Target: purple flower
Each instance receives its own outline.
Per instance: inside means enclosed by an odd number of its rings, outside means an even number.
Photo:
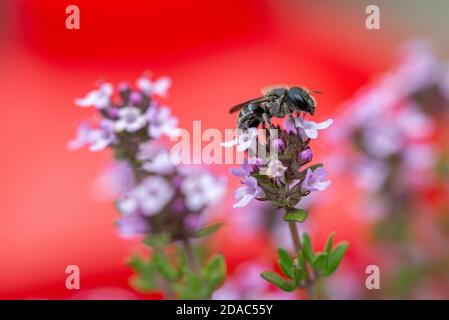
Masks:
[[[120,131],[135,132],[142,128],[146,125],[147,121],[144,115],[142,115],[140,109],[130,106],[119,109],[118,113],[119,119],[115,123],[115,129],[120,132]]]
[[[176,169],[176,167],[172,161],[169,152],[164,150],[159,152],[154,155],[150,161],[147,161],[143,163],[142,167],[145,171],[164,175],[172,174]]]
[[[257,145],[258,129],[256,128],[249,128],[249,129],[242,132],[238,132],[236,138],[232,140],[221,143],[222,148],[223,147],[232,147],[236,145],[239,152],[242,152],[249,149],[255,149],[253,148]]]
[[[244,177],[242,181],[243,186],[239,187],[235,192],[235,198],[240,200],[232,206],[235,208],[243,207],[247,205],[250,201],[258,197],[262,197],[264,195],[263,191],[257,184],[256,178],[252,177]]]
[[[270,177],[271,178],[279,178],[283,177],[285,172],[287,169],[280,160],[276,159],[272,158],[274,159],[271,159],[267,167],[262,173]]]
[[[140,92],[134,91],[130,94],[129,100],[130,98],[130,103],[135,106],[140,104],[142,101],[142,96]]]
[[[327,177],[328,175],[326,170],[322,168],[318,168],[313,171],[309,168],[306,173],[306,175],[303,181],[301,186],[303,191],[305,192],[322,191],[329,187],[331,183],[331,181],[324,181]]]
[[[222,198],[226,191],[224,179],[219,179],[208,173],[204,173],[197,174],[192,174],[186,177],[182,182],[180,187],[185,197],[186,205],[189,210],[196,211],[208,206],[212,205]]]
[[[109,83],[103,83],[97,90],[93,90],[88,93],[84,98],[75,99],[74,103],[81,107],[87,107],[94,106],[99,109],[106,108],[110,103],[110,99],[113,93],[113,86]]]
[[[143,181],[132,193],[131,197],[135,199],[139,208],[145,216],[151,216],[156,214],[160,212],[171,200],[175,192],[174,190],[167,180],[162,177],[158,176],[150,176]]]
[[[322,130],[327,128],[331,126],[334,120],[330,119],[329,119],[323,122],[317,123],[312,121],[308,121],[303,118],[300,117],[296,119],[296,126],[301,129],[305,136],[311,139],[315,139],[318,138],[318,130]]]
[[[185,220],[185,224],[188,230],[193,231],[194,231],[200,228],[202,223],[203,223],[204,217],[203,215],[193,214],[191,214],[187,216]]]
[[[103,150],[115,141],[114,124],[111,120],[101,120],[99,128],[91,130],[89,136],[89,141],[90,145],[89,150],[95,152]]]
[[[159,138],[163,135],[170,136],[168,137],[175,136],[179,133],[177,129],[178,122],[177,118],[171,116],[171,110],[167,107],[162,107],[155,105],[151,105],[147,112],[147,116],[149,124],[148,131],[149,135],[153,138]]]
[[[127,238],[136,235],[149,233],[151,230],[149,223],[146,218],[140,214],[130,214],[128,215],[123,215],[117,222],[117,227],[119,232],[122,237]]]
[[[244,177],[248,176],[252,173],[253,169],[253,165],[249,164],[247,159],[245,159],[243,163],[237,168],[231,168],[230,170],[231,174],[237,177]]]
[[[167,96],[168,89],[170,88],[172,82],[170,78],[165,76],[163,77],[158,78],[157,80],[153,81],[148,77],[147,76],[143,76],[138,79],[136,84],[139,89],[149,96],[156,95],[163,97]]]
[[[139,145],[139,149],[136,156],[137,160],[142,161],[142,162],[152,160],[155,155],[163,150],[164,150],[163,146],[154,141],[149,141]]]
[[[70,150],[74,150],[79,149],[86,145],[90,142],[90,134],[92,129],[91,128],[89,124],[85,122],[84,122],[79,125],[76,138],[69,142],[68,146]]]

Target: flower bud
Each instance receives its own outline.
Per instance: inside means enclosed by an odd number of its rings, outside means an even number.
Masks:
[[[112,119],[116,119],[120,116],[118,116],[118,111],[119,109],[115,107],[112,107],[108,109],[108,114]]]
[[[140,93],[135,91],[130,94],[130,103],[135,106],[140,104],[142,101],[142,97]]]
[[[281,139],[276,139],[272,141],[271,145],[274,150],[278,152],[283,152],[285,149],[285,144],[283,140]]]
[[[309,148],[307,148],[299,153],[299,160],[301,164],[302,165],[303,165],[311,161],[313,157],[313,153],[311,149]]]
[[[120,84],[119,82],[118,88],[119,92],[124,92],[129,90],[130,88],[129,84],[126,82],[121,82]]]

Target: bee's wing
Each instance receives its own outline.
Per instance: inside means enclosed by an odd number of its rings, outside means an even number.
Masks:
[[[262,88],[261,91],[262,94],[265,95],[269,94],[270,92],[271,91],[275,89],[282,89],[289,88],[290,86],[283,84],[279,84],[275,85],[270,85]]]
[[[253,99],[252,99],[234,106],[229,111],[229,113],[232,113],[236,112],[240,110],[247,105],[251,103],[257,103],[269,101],[270,99],[266,97],[261,97]]]

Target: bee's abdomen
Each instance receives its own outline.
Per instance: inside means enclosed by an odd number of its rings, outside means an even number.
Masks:
[[[251,103],[247,105],[241,110],[241,111],[239,115],[238,122],[238,127],[244,129],[246,129],[252,127],[256,127],[260,124],[264,110],[263,108],[256,104]]]

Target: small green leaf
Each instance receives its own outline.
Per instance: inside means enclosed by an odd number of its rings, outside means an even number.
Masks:
[[[293,272],[293,260],[290,256],[287,251],[281,248],[278,248],[278,263],[284,275],[291,279],[295,278],[294,277]]]
[[[210,291],[212,292],[217,289],[223,284],[226,274],[226,265],[225,260],[223,256],[217,253],[206,265],[203,271],[205,280],[206,280],[210,287]]]
[[[263,272],[261,275],[262,278],[283,290],[289,292],[293,291],[296,287],[296,286],[293,282],[283,278],[278,274],[274,272]]]
[[[306,273],[304,267],[302,267],[300,262],[296,259],[295,259],[293,264],[294,276],[294,277],[296,284],[298,284],[306,277]]]
[[[139,291],[146,293],[155,289],[156,289],[155,278],[155,273],[154,266],[149,262],[144,261],[142,258],[137,255],[133,255],[126,263],[138,274],[133,275],[130,279],[130,283],[132,287]]]
[[[327,241],[325,247],[324,251],[329,255],[331,254],[332,247],[334,236],[335,238],[335,232],[332,232],[329,236]]]
[[[307,233],[304,233],[303,236],[303,250],[304,256],[307,261],[312,264],[314,263],[315,257],[311,244],[311,242],[310,238]]]
[[[195,231],[193,236],[196,238],[199,238],[204,237],[213,233],[223,226],[223,223],[219,223],[211,225],[202,228]]]
[[[321,253],[317,255],[313,264],[314,269],[318,275],[321,275],[326,272],[325,271],[327,267],[328,263],[328,254],[326,253]]]
[[[299,251],[298,254],[297,260],[299,264],[299,266],[303,269],[305,269],[305,261],[303,252]]]
[[[348,248],[349,244],[347,242],[343,242],[339,244],[335,247],[335,248],[331,253],[328,260],[328,264],[324,275],[328,276],[335,272],[340,264]]]
[[[307,211],[303,209],[296,209],[298,210],[287,212],[284,216],[284,221],[291,222],[299,222],[301,223],[305,221],[308,215]]]
[[[143,241],[143,243],[151,247],[156,248],[162,248],[169,244],[171,240],[169,235],[167,234],[154,234],[156,235],[147,236]]]
[[[152,260],[155,266],[157,271],[166,279],[171,282],[173,282],[177,281],[179,277],[179,273],[177,271],[170,263],[163,254],[159,253],[155,253]]]

